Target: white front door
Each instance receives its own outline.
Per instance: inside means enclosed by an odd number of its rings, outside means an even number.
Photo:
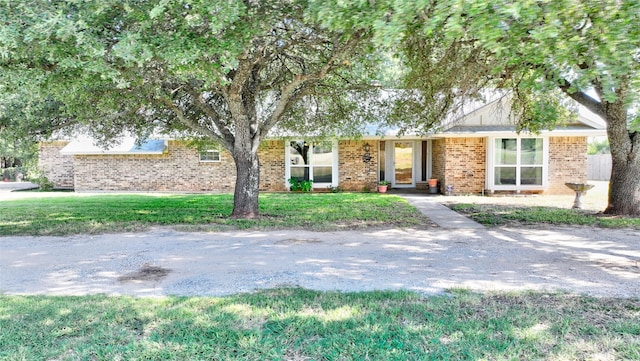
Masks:
[[[415,142],[411,141],[393,141],[393,166],[394,174],[392,184],[393,188],[411,187],[415,187],[414,166],[414,146]]]

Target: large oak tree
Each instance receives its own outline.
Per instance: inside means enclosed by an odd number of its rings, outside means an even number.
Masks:
[[[233,217],[251,218],[258,216],[259,168],[258,149],[262,140],[276,128],[296,128],[310,134],[357,132],[360,126],[347,122],[361,120],[368,115],[361,97],[376,99],[369,76],[374,59],[369,46],[370,30],[354,23],[337,30],[330,30],[320,24],[318,11],[305,1],[285,0],[237,0],[211,1],[161,0],[29,1],[0,0],[0,85],[0,104],[13,104],[18,97],[26,116],[17,121],[43,134],[67,126],[82,127],[107,142],[126,131],[141,136],[162,132],[205,138],[220,144],[231,153],[237,168]],[[41,109],[46,102],[57,105],[55,111],[37,116],[30,109]],[[52,121],[41,121],[48,116]]]
[[[551,127],[563,117],[558,106],[563,103],[562,96],[570,98],[600,116],[606,123],[613,164],[606,214],[640,215],[640,25],[640,2],[633,0],[556,0],[552,1],[452,0],[434,0],[425,2],[396,2],[394,10],[395,17],[381,28],[385,33],[399,35],[399,46],[407,57],[410,67],[408,78],[417,89],[430,91],[428,86],[435,80],[441,79],[454,88],[472,92],[484,86],[511,88],[516,98],[513,109],[520,120],[519,128],[535,131]],[[433,79],[433,64],[451,57],[452,72],[441,72]]]

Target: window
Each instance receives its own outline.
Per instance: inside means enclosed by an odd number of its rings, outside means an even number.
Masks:
[[[211,150],[206,150],[199,152],[200,162],[220,162],[220,150],[216,149],[209,149]]]
[[[300,140],[289,141],[287,149],[287,179],[291,178],[295,178],[301,181],[306,180],[313,180],[315,186],[330,185],[336,185],[337,181],[333,178],[337,178],[336,164],[337,154],[335,142],[327,141],[315,142]]]
[[[496,138],[493,142],[493,180],[489,183],[494,185],[496,189],[517,189],[524,188],[539,189],[545,185],[546,171],[546,161],[547,143],[545,138]]]

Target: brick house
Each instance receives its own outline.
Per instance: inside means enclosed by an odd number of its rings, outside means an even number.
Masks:
[[[289,178],[313,179],[314,190],[337,186],[346,191],[375,190],[378,180],[388,180],[393,188],[427,189],[428,179],[437,179],[440,191],[444,192],[448,185],[457,194],[476,194],[486,192],[531,192],[551,194],[573,193],[563,183],[568,182],[586,182],[587,137],[605,135],[604,123],[591,113],[581,108],[577,122],[536,134],[516,134],[514,125],[503,112],[497,111],[494,102],[477,107],[451,122],[439,132],[422,136],[411,135],[397,136],[390,134],[382,136],[366,135],[359,139],[340,139],[318,142],[308,139],[270,139],[263,141],[259,151],[261,167],[260,191],[287,191]],[[166,139],[153,139],[137,147],[131,138],[108,150],[101,149],[86,140],[44,142],[40,144],[39,163],[43,172],[56,186],[73,188],[77,191],[156,191],[179,192],[232,192],[235,184],[235,166],[230,154],[219,148],[200,152],[181,141]]]

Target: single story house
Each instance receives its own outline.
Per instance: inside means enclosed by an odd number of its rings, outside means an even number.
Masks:
[[[506,111],[500,111],[500,99],[475,107],[450,122],[439,131],[426,135],[365,135],[359,139],[337,139],[330,141],[315,142],[311,139],[281,138],[264,140],[259,151],[261,170],[260,190],[265,191],[288,191],[290,178],[312,179],[314,189],[338,188],[348,191],[375,190],[379,180],[387,180],[393,188],[427,189],[428,179],[437,179],[440,192],[444,193],[447,188],[455,194],[472,194],[500,192],[530,192],[550,194],[571,194],[565,182],[587,182],[587,137],[606,135],[604,122],[582,107],[575,123],[537,134],[517,133]],[[138,146],[130,138],[116,147],[101,149],[85,138],[68,141],[53,141],[40,143],[39,163],[42,171],[57,187],[73,188],[77,191],[233,192],[236,174],[232,156],[222,148],[215,148],[200,152],[181,141],[169,139],[152,139]]]

